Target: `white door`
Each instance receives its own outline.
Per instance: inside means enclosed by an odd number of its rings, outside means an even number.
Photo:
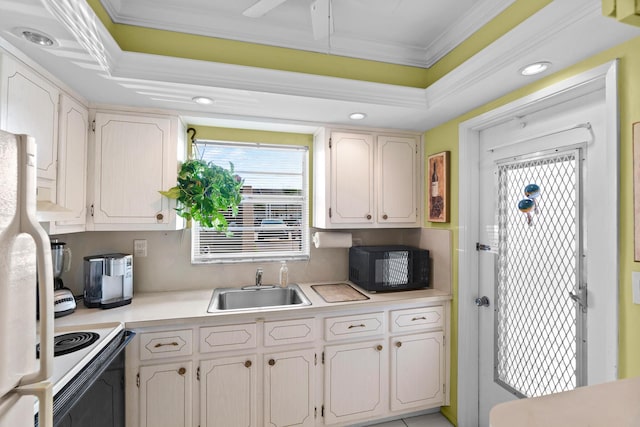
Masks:
[[[496,403],[516,397],[498,383],[507,383],[511,392],[516,391],[526,395],[537,395],[562,388],[562,382],[550,379],[544,367],[551,360],[565,360],[558,355],[576,353],[576,358],[557,376],[588,385],[614,380],[617,374],[618,205],[618,150],[616,104],[615,64],[607,64],[465,122],[460,127],[460,196],[459,311],[458,420],[461,427],[488,426],[490,408]],[[557,180],[545,181],[547,176],[527,175],[515,180],[511,191],[507,184],[504,198],[498,196],[500,167],[504,176],[535,169],[532,161],[545,161],[548,165],[571,164],[564,173],[554,172]],[[536,341],[526,333],[543,335],[558,323],[553,316],[563,312],[559,307],[584,319],[587,346],[581,350],[580,329],[551,332]],[[519,202],[525,198],[524,187],[532,182],[541,188],[537,201],[538,213],[530,212],[533,222],[529,227],[527,215],[518,209]],[[514,283],[523,295],[496,303],[495,288],[502,283]],[[515,319],[511,324],[524,327],[521,335],[501,327],[504,319],[503,302]],[[559,175],[580,183],[578,193],[568,192]],[[551,345],[566,337],[568,345],[560,352]],[[473,300],[487,296],[489,307],[477,307]],[[588,312],[583,314],[580,304],[586,301]],[[558,231],[540,236],[544,228]],[[499,339],[500,351],[494,351],[494,342]],[[571,150],[579,147],[583,151],[572,155]],[[533,317],[528,324],[517,319]],[[566,250],[569,241],[573,247],[573,251]],[[500,256],[505,263],[495,263]],[[562,156],[575,157],[565,161]]]
[[[492,247],[479,251],[480,295],[479,305],[480,337],[479,347],[480,367],[479,376],[480,394],[479,405],[481,426],[494,405],[519,397],[534,397],[573,389],[586,383],[586,339],[583,335],[586,314],[583,258],[582,206],[581,193],[584,144],[539,151],[541,144],[530,143],[493,151],[481,150],[481,201],[480,224],[486,239],[483,244]]]

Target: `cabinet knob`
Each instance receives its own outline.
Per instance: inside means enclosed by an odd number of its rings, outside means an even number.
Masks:
[[[382,351],[383,347],[382,345],[378,345],[376,348],[377,351]]]
[[[388,215],[386,214],[385,214],[381,217],[385,220],[389,219],[388,218]]]
[[[372,218],[371,214],[367,214],[366,217],[366,219],[370,220]]]
[[[244,365],[246,368],[250,368],[252,366],[252,362],[250,360],[246,360],[248,361],[245,361]]]
[[[268,363],[270,366],[274,366],[276,362],[274,359],[270,359],[268,362]]]
[[[400,348],[402,346],[402,342],[399,341],[395,343],[396,347]]]
[[[178,369],[178,374],[182,376],[185,375],[186,371],[187,370],[183,367],[182,367]]]
[[[165,216],[161,213],[158,213],[156,216],[157,221],[162,221],[164,217]]]

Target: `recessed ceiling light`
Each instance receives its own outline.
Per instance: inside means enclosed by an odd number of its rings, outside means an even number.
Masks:
[[[196,103],[202,105],[209,105],[214,103],[214,100],[208,97],[201,96],[197,96],[192,98],[192,100]]]
[[[23,29],[18,29],[18,34],[23,38],[31,42],[40,46],[47,47],[51,47],[57,44],[54,38],[49,36],[44,33],[34,30],[30,29]]]
[[[349,118],[353,120],[361,120],[367,117],[368,116],[364,113],[358,112],[354,112],[349,115]]]
[[[551,66],[551,62],[542,61],[540,62],[533,63],[524,67],[519,70],[522,75],[526,76],[535,75],[543,72],[547,70]]]

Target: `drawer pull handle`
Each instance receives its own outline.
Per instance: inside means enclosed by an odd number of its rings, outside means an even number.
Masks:
[[[356,325],[351,325],[347,328],[350,329],[360,327],[366,327],[366,325],[364,324],[360,324]]]
[[[274,359],[270,359],[268,362],[268,363],[270,366],[274,366],[276,362]]]
[[[400,348],[402,346],[402,342],[399,341],[395,343],[396,347]]]
[[[180,367],[182,368],[179,368],[178,373],[179,375],[184,376],[186,372],[186,369],[184,367]]]
[[[381,351],[383,350],[383,346],[382,345],[378,345],[376,348],[377,351]]]
[[[416,317],[412,318],[412,321],[423,320],[427,320],[426,317],[422,316],[420,317]]]
[[[171,342],[169,343],[159,343],[155,344],[154,348],[159,348],[165,346],[176,346],[180,345],[176,342]]]
[[[250,368],[252,366],[252,362],[250,360],[246,360],[248,361],[245,361],[244,365],[246,368]]]

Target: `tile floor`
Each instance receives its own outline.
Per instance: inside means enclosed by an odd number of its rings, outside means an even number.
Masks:
[[[370,426],[371,427],[452,427],[452,425],[441,413],[435,413],[433,414],[423,415],[409,418],[381,423]]]

